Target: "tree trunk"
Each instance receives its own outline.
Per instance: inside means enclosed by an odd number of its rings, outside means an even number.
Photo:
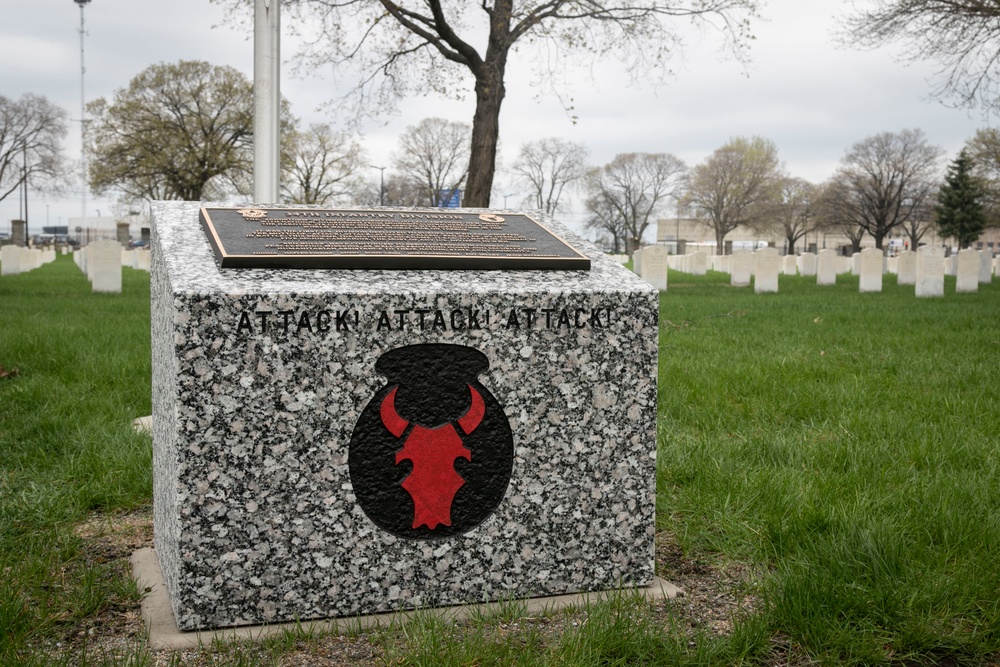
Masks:
[[[795,255],[795,245],[796,241],[795,237],[791,235],[787,237],[788,246],[787,249],[787,255]]]
[[[725,243],[724,239],[727,233],[721,231],[719,228],[716,228],[716,255],[724,255],[725,249]]]
[[[472,207],[489,207],[495,167],[499,134],[499,116],[505,93],[503,80],[506,56],[498,63],[484,63],[481,74],[477,76],[475,85],[476,105],[472,127],[470,161],[466,191],[463,201],[463,206]]]

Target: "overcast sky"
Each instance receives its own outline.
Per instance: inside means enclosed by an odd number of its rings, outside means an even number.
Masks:
[[[515,61],[508,71],[508,90],[501,117],[502,162],[509,163],[523,142],[557,136],[587,145],[593,165],[604,165],[620,152],[671,152],[692,167],[732,137],[759,135],[774,141],[789,173],[818,183],[830,177],[849,145],[879,132],[919,128],[951,158],[984,122],[978,113],[952,109],[927,99],[933,64],[909,65],[895,61],[892,48],[865,52],[837,48],[832,37],[836,17],[850,5],[842,0],[769,0],[763,3],[763,19],[754,25],[755,38],[747,67],[719,53],[720,39],[711,32],[691,32],[685,54],[672,65],[676,75],[657,86],[629,84],[629,74],[614,62],[599,62],[575,75],[561,93],[574,101],[575,125],[556,95],[538,95],[528,62]],[[149,64],[193,58],[232,66],[252,77],[252,42],[244,30],[224,24],[222,8],[206,0],[137,1],[133,0],[93,0],[86,8],[86,98],[109,97]],[[73,0],[0,0],[4,4],[0,29],[0,94],[15,99],[28,92],[43,94],[67,109],[75,122],[80,116],[80,10]],[[430,96],[403,101],[399,115],[373,120],[364,127],[363,141],[373,165],[387,165],[400,132],[428,116],[440,116],[471,122],[472,104]],[[318,107],[337,95],[331,71],[316,71],[308,78],[296,78],[284,67],[281,90],[299,119],[337,124],[335,112]],[[47,203],[50,225],[60,224],[80,214],[80,194],[57,198],[32,197],[29,208],[32,232],[45,223]],[[19,214],[17,196],[0,201],[0,219],[5,223]],[[73,123],[66,144],[67,155],[79,159],[79,123]],[[110,214],[111,201],[89,197],[88,215]],[[282,58],[290,58],[296,49],[292,38],[284,38]],[[566,217],[572,225],[582,213],[577,205]]]

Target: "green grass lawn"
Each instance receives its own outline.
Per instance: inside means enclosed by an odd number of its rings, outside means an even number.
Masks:
[[[808,278],[781,277],[780,294],[760,295],[725,287],[721,273],[698,279],[678,273],[661,304],[659,508],[660,527],[677,535],[688,550],[716,552],[769,567],[760,619],[771,634],[787,636],[811,656],[833,664],[877,664],[912,658],[924,663],[945,656],[968,662],[1000,651],[1000,294],[995,283],[974,294],[954,294],[954,279],[948,280],[944,299],[919,299],[888,275],[881,294],[858,294],[856,277],[840,276],[838,286],[819,288]]]
[[[723,273],[698,277],[672,272],[661,305],[658,489],[658,528],[691,559],[743,564],[759,574],[747,592],[758,601],[724,633],[687,630],[668,606],[653,608],[626,595],[538,626],[517,621],[517,605],[457,626],[429,618],[361,635],[389,664],[434,665],[830,664],[882,665],[991,664],[1000,656],[1000,281],[959,296],[948,278],[945,298],[921,299],[887,275],[881,294],[858,294],[857,279],[841,275],[835,287],[817,287],[812,279],[781,276],[779,294],[755,295],[751,288],[730,288]],[[95,514],[147,505],[150,500],[150,439],[132,432],[131,419],[150,412],[148,275],[125,269],[123,295],[96,295],[70,260],[62,259],[31,273],[0,278],[0,367],[18,372],[0,382],[0,664],[79,664],[79,654],[52,649],[41,656],[37,647],[113,607],[134,607],[139,594],[128,581],[123,564],[92,559],[74,527]],[[171,664],[277,664],[292,647],[320,640],[306,636],[269,642],[262,649],[220,648],[190,663],[176,656]],[[103,656],[90,664],[153,664],[141,643],[124,656]]]
[[[121,604],[139,595],[119,564],[96,562],[80,552],[81,541],[72,528],[92,511],[117,509],[151,502],[151,455],[149,439],[132,431],[131,420],[150,413],[149,277],[141,271],[123,270],[123,294],[93,294],[85,277],[68,256],[27,274],[0,277],[0,366],[16,375],[0,378],[0,646],[0,665],[27,660],[22,650],[27,641],[51,634],[113,604]]]

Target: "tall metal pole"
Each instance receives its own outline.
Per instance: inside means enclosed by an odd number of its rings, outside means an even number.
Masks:
[[[85,94],[84,82],[85,76],[84,43],[85,31],[84,8],[92,0],[73,0],[80,6],[80,72],[81,114],[80,118],[81,126],[81,172],[82,176],[81,193],[81,225],[86,225],[87,180],[87,158],[86,135]]]
[[[254,33],[254,201],[260,204],[279,203],[280,104],[280,0],[255,0]]]
[[[373,168],[380,170],[380,206],[385,206],[385,192],[384,175],[384,171],[387,167],[383,166],[369,165]]]
[[[23,181],[24,203],[24,214],[23,219],[25,223],[25,238],[27,239],[29,235],[28,231],[30,226],[28,210],[28,173],[26,149],[23,153]]]

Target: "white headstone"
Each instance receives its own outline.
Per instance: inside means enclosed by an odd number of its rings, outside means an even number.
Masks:
[[[778,292],[778,281],[779,267],[781,259],[777,248],[769,247],[757,250],[754,254],[754,287],[755,293]]]
[[[642,264],[642,258],[643,248],[639,248],[634,251],[632,256],[633,264],[633,272],[641,276]]]
[[[137,250],[137,269],[149,272],[151,263],[151,250],[145,249]]]
[[[894,274],[898,275],[898,257],[888,257],[886,260],[886,269],[888,273]]]
[[[979,283],[984,284],[992,283],[992,265],[993,261],[992,252],[988,250],[980,250],[980,257]]]
[[[706,275],[708,266],[708,255],[703,252],[699,251],[690,255],[689,260],[689,272],[695,275]]]
[[[980,257],[979,252],[973,249],[964,249],[957,254],[956,265],[956,292],[975,292],[978,290]]]
[[[830,249],[824,249],[819,251],[817,258],[817,268],[816,272],[817,280],[817,285],[836,285],[836,277],[841,264],[841,260],[836,250]]]
[[[754,259],[752,251],[741,249],[733,252],[730,263],[731,269],[731,285],[736,286],[749,286],[752,276]]]
[[[660,291],[667,291],[667,285],[668,261],[669,254],[667,248],[663,246],[648,246],[643,250],[642,263],[642,273],[639,274],[642,279]]]
[[[913,285],[916,281],[916,253],[912,251],[902,251],[897,258],[897,284],[904,285]]]
[[[852,275],[859,276],[861,273],[861,253],[860,252],[852,254],[851,258],[851,271]]]
[[[26,268],[22,268],[22,258],[21,247],[13,245],[6,245],[0,248],[0,275],[15,275],[27,270]]]
[[[917,297],[931,297],[944,295],[944,283],[945,261],[943,248],[934,246],[922,246],[917,252],[915,293]]]
[[[883,260],[883,253],[881,249],[875,248],[865,248],[860,254],[860,269],[859,292],[882,292]]]
[[[803,276],[815,276],[817,272],[817,257],[815,253],[807,252],[801,255],[797,258],[798,270],[799,274]]]
[[[949,257],[945,258],[945,275],[952,276],[957,276],[957,254],[954,254]]]
[[[798,270],[797,263],[797,259],[795,255],[786,255],[781,258],[781,273],[784,275],[797,275]]]
[[[121,293],[122,286],[121,245],[117,241],[103,240],[92,243],[87,246],[88,255],[88,265],[93,292],[104,292]]]

